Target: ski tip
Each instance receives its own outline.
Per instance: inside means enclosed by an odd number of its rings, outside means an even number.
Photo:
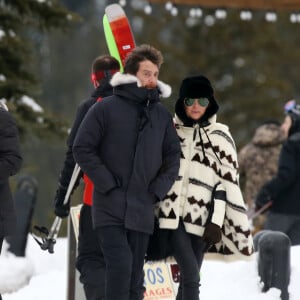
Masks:
[[[110,4],[112,5],[108,5],[105,9],[105,14],[106,14],[109,21],[111,21],[118,18],[125,17],[126,17],[126,15],[122,7],[118,4]]]

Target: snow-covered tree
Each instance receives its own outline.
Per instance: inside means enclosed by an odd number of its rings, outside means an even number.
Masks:
[[[57,118],[39,104],[39,75],[35,74],[34,67],[36,63],[34,55],[34,36],[38,34],[46,34],[53,29],[62,30],[67,30],[73,24],[80,19],[78,15],[70,11],[66,8],[57,0],[0,0],[0,101],[5,101],[17,121],[21,135],[23,136],[29,131],[38,136],[49,136],[49,133],[62,134],[66,131],[65,127],[62,121]]]

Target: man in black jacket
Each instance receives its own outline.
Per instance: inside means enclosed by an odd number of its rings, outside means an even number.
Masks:
[[[94,183],[93,205],[92,210],[93,224],[97,232],[106,263],[106,300],[135,300],[140,298],[139,282],[143,269],[144,259],[149,237],[153,230],[154,220],[154,205],[164,197],[177,177],[178,173],[180,156],[180,147],[179,140],[174,127],[171,114],[167,110],[160,102],[160,96],[168,97],[171,91],[170,87],[157,79],[162,61],[162,56],[159,51],[148,45],[143,45],[136,48],[127,56],[124,69],[125,74],[116,73],[110,82],[114,89],[114,95],[106,98],[91,108],[82,123],[74,142],[73,151],[75,159],[82,169]]]
[[[80,273],[80,280],[83,284],[84,289],[87,300],[100,300],[104,299],[105,262],[95,233],[92,226],[91,210],[92,198],[92,193],[93,187],[90,180],[84,175],[85,186],[83,204],[80,213],[79,226],[78,253],[76,266]],[[70,200],[64,205],[64,200],[66,193],[75,165],[72,149],[73,144],[76,134],[81,123],[88,110],[98,101],[104,97],[112,95],[112,87],[109,82],[113,74],[120,69],[119,63],[114,57],[107,55],[96,57],[92,65],[92,74],[91,79],[95,89],[92,93],[89,99],[83,102],[78,108],[76,117],[69,136],[67,142],[68,149],[65,158],[64,164],[60,174],[58,186],[55,198],[55,214],[61,218],[68,217],[70,209]]]
[[[6,106],[0,101],[0,254],[2,247],[4,237],[13,234],[16,226],[16,217],[14,205],[9,184],[9,177],[16,174],[21,167],[22,159],[20,152],[20,147],[18,131],[15,121],[8,111]]]
[[[264,185],[258,194],[256,200],[256,208],[258,209],[269,201],[272,201],[272,205],[268,214],[264,228],[269,230],[280,231],[289,236],[292,245],[300,245],[300,203],[299,199],[300,191],[300,105],[293,100],[287,102],[285,107],[286,115],[285,119],[281,127],[287,136],[287,139],[284,143],[280,154],[277,174],[272,179]]]

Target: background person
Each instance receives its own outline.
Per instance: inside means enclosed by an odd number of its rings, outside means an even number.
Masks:
[[[105,293],[104,285],[105,275],[105,263],[99,243],[97,241],[97,236],[93,229],[91,212],[93,185],[90,179],[84,174],[85,189],[84,187],[83,205],[80,212],[78,246],[78,254],[76,264],[77,269],[80,273],[80,280],[83,284],[85,294],[87,300],[100,300],[104,299]],[[105,97],[112,95],[113,89],[109,82],[113,74],[120,70],[119,62],[114,57],[107,55],[96,57],[92,65],[92,70],[91,79],[95,88],[90,97],[81,104],[78,108],[75,120],[71,129],[67,142],[68,149],[65,158],[63,167],[60,173],[57,191],[55,197],[55,214],[59,217],[63,218],[68,216],[70,211],[70,198],[68,203],[64,204],[64,199],[75,165],[72,148],[75,137],[79,127],[88,110],[98,101]]]
[[[265,205],[267,202],[272,201],[272,205],[269,210],[264,228],[269,230],[280,231],[286,234],[290,239],[292,245],[300,245],[300,203],[299,199],[300,191],[300,106],[294,99],[286,103],[285,108],[286,116],[284,121],[281,126],[287,138],[283,145],[280,155],[277,174],[262,187],[256,198],[256,209],[258,209]]]
[[[0,101],[0,255],[4,238],[5,237],[13,234],[16,228],[16,214],[13,200],[9,184],[9,177],[14,175],[21,169],[22,159],[20,151],[20,144],[17,126],[15,120],[8,111],[6,105]],[[1,294],[0,299],[2,299]]]
[[[279,155],[280,153],[282,144],[285,138],[283,131],[281,130],[280,123],[274,120],[268,120],[256,128],[256,129],[251,141],[247,144],[239,151],[238,156],[239,169],[241,186],[243,193],[244,199],[249,210],[253,209],[255,206],[255,199],[261,187],[275,175],[277,171]],[[253,233],[263,229],[265,218],[265,214],[261,214],[253,220]]]

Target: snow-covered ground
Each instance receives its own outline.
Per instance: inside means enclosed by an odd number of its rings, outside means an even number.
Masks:
[[[55,253],[51,254],[41,250],[32,237],[29,236],[25,258],[18,258],[7,252],[5,245],[0,260],[0,290],[11,291],[2,295],[4,300],[65,300],[67,292],[67,239],[63,238],[57,240],[55,247]],[[201,299],[214,300],[280,300],[280,291],[277,289],[272,289],[265,293],[260,293],[259,280],[256,269],[256,261],[244,262],[223,263],[209,260],[204,262],[201,272],[201,287],[200,289]],[[289,288],[290,296],[290,300],[300,300],[300,246],[292,247],[291,254],[291,263],[292,267],[291,280]]]

